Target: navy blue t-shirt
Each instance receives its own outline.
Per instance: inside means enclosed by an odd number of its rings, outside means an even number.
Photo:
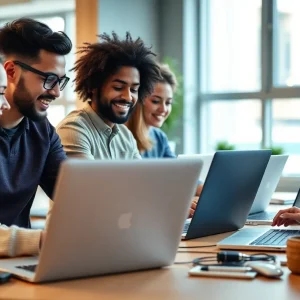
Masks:
[[[48,197],[52,198],[53,191],[61,162],[66,159],[66,155],[61,144],[59,137],[54,128],[47,119],[39,122],[32,121],[24,117],[14,134],[10,135],[8,131],[0,127],[0,223],[9,226],[14,224],[26,228],[30,228],[30,222],[29,215],[33,200],[35,196],[38,185],[40,185]]]
[[[140,154],[144,158],[176,158],[176,156],[172,151],[169,146],[168,139],[166,135],[161,129],[153,127],[150,127],[149,133],[150,139],[151,139],[153,143],[153,147],[150,149]]]

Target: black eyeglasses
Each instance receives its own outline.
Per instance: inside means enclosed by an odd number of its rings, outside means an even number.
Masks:
[[[6,86],[0,86],[0,95],[4,95],[5,94]]]
[[[22,68],[31,72],[39,75],[45,78],[43,86],[45,89],[49,90],[53,89],[56,85],[58,83],[61,91],[64,89],[70,78],[64,76],[60,78],[56,75],[57,74],[47,72],[47,73],[40,71],[26,64],[19,61],[14,61],[15,64],[20,66]]]

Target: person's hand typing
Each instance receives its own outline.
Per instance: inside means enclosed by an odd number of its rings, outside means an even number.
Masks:
[[[197,196],[193,197],[192,203],[190,209],[188,218],[192,218],[194,214],[197,204],[199,197],[195,197]]]
[[[201,183],[202,184],[198,184],[196,191],[195,197],[196,196],[200,196],[201,193],[203,189],[203,184]]]
[[[291,225],[300,225],[300,209],[296,207],[292,207],[287,209],[281,210],[277,213],[273,220],[272,226],[279,226],[284,225],[285,227]]]

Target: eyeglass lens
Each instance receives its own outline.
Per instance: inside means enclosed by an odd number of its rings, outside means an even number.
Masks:
[[[45,88],[48,89],[53,89],[58,82],[59,82],[60,90],[63,90],[68,81],[68,78],[65,77],[60,79],[57,76],[53,75],[49,75],[46,79],[44,85]]]

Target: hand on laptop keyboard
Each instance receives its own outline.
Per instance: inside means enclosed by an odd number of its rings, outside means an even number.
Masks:
[[[292,207],[287,209],[281,210],[277,213],[273,220],[272,226],[278,226],[285,225],[283,226],[295,225],[299,225],[300,223],[300,209],[296,207]]]

